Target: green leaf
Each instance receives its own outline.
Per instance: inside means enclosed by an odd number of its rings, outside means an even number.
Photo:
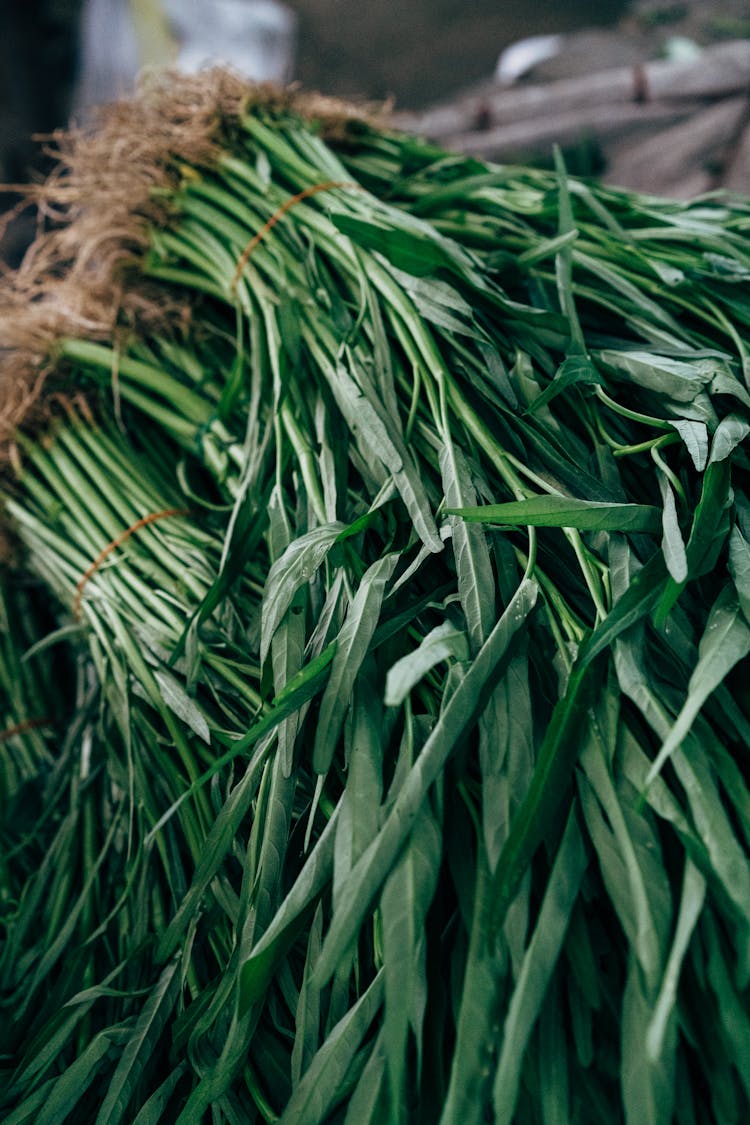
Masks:
[[[398,282],[409,294],[420,316],[425,320],[448,332],[472,336],[478,339],[482,338],[474,317],[472,306],[461,295],[457,289],[446,282],[433,277],[418,277],[393,267],[391,271]]]
[[[10,1111],[4,1119],[3,1125],[34,1125],[38,1119],[38,1112],[47,1100],[57,1081],[57,1078],[50,1078]]]
[[[743,848],[728,817],[718,790],[710,759],[700,742],[688,731],[686,749],[677,748],[672,755],[672,765],[690,809],[689,818],[662,777],[657,775],[648,787],[645,781],[653,765],[636,743],[629,737],[624,738],[626,774],[658,815],[672,824],[690,856],[721,890],[721,896],[728,904],[733,924],[739,922],[739,932],[742,936],[738,949],[743,958],[743,971],[747,971],[746,956],[750,931],[750,874]],[[615,657],[618,678],[622,691],[631,698],[648,723],[661,739],[668,737],[673,719],[653,690],[644,660],[638,653],[633,637],[617,641]]]
[[[571,386],[579,384],[597,384],[602,383],[602,379],[590,358],[584,355],[573,355],[566,358],[558,369],[553,379],[539,396],[535,398],[528,408],[528,412],[533,414]]]
[[[482,779],[482,834],[490,870],[494,869],[509,830],[510,820],[528,789],[530,783],[535,752],[533,702],[529,676],[529,645],[524,645],[508,666],[506,674],[494,690],[479,723],[479,760]]]
[[[658,996],[648,1028],[646,1038],[646,1051],[648,1059],[653,1065],[662,1060],[670,1022],[674,1018],[680,972],[693,933],[703,908],[706,891],[706,880],[688,857],[685,866],[680,906],[672,944]]]
[[[571,527],[583,530],[617,530],[621,531],[658,533],[661,527],[661,514],[658,508],[640,504],[612,504],[583,500],[557,495],[533,496],[526,500],[463,509],[445,509],[449,514],[460,515],[464,520],[515,526]]]
[[[603,350],[598,355],[599,360],[619,376],[626,377],[638,386],[672,400],[676,403],[691,403],[701,389],[709,385],[722,365],[719,359],[681,360],[640,350],[623,351]]]
[[[343,1125],[378,1125],[387,1119],[388,1107],[386,1096],[386,1058],[383,1040],[383,1033],[381,1029],[355,1089],[349,1101]]]
[[[659,473],[663,503],[662,522],[662,538],[661,545],[666,565],[670,575],[675,582],[682,583],[687,579],[688,571],[688,564],[686,551],[678,519],[674,493],[665,474]]]
[[[581,836],[576,813],[574,808],[568,817],[565,829],[545,891],[534,932],[525,954],[521,970],[507,1008],[502,1037],[502,1045],[494,1081],[493,1100],[496,1125],[511,1125],[514,1118],[523,1059],[532,1029],[536,1021],[561,949],[588,861]]]
[[[305,640],[305,612],[307,601],[304,584],[295,592],[289,607],[274,633],[271,645],[274,690],[277,694],[284,689],[291,677],[299,673],[303,663]],[[284,553],[292,539],[292,530],[280,490],[277,485],[272,491],[268,506],[269,522],[269,542],[272,560],[276,561]],[[293,762],[294,746],[301,719],[299,712],[291,714],[280,726],[278,731],[279,749],[287,775],[291,773]]]
[[[466,622],[472,655],[477,652],[488,636],[495,618],[495,583],[485,530],[480,526],[475,526],[457,517],[452,517],[450,521],[459,595]],[[454,509],[476,505],[476,493],[470,477],[469,468],[462,450],[449,438],[440,453],[440,466],[446,505]]]
[[[96,1119],[96,1125],[113,1125],[122,1120],[128,1109],[135,1087],[152,1058],[154,1050],[177,1000],[180,990],[179,960],[175,960],[167,965],[141,1010],[131,1036],[126,1043]]]
[[[421,1070],[423,1024],[427,1000],[425,923],[435,890],[442,857],[441,835],[438,823],[425,802],[403,853],[384,884],[380,904],[383,932],[383,958],[385,978],[385,1014],[383,1028],[391,1095],[391,1120],[395,1123],[401,1119],[400,1108],[405,1099],[405,1081],[408,1063],[407,1046],[409,1026],[414,1033],[417,1047],[416,1082]]]
[[[750,362],[746,355],[743,359],[743,374],[745,382],[741,382],[731,371],[728,367],[719,371],[711,382],[710,391],[713,396],[724,395],[730,395],[739,401],[746,409],[750,408],[750,396],[746,388],[746,384],[750,367]]]
[[[284,863],[290,838],[298,777],[294,775],[287,776],[286,764],[278,753],[266,764],[261,790],[255,800],[252,830],[248,846],[247,875],[240,903],[240,916],[237,924],[242,933],[242,940],[238,943],[241,955],[249,951],[256,936],[265,929],[277,908],[282,885]]]
[[[601,722],[601,704],[596,708],[591,726],[591,739],[581,753],[580,764],[604,814],[594,805],[585,784],[581,785],[582,807],[601,868],[602,877],[623,929],[649,988],[655,991],[661,968],[667,928],[671,912],[670,887],[665,875],[657,837],[646,817],[635,809],[637,797],[634,792],[628,805],[626,790],[615,787],[610,764],[615,751],[619,724],[619,715],[608,745]]]
[[[659,601],[655,619],[656,625],[662,625],[681,593],[687,581],[701,577],[713,569],[725,544],[730,530],[731,482],[730,461],[725,459],[709,463],[704,474],[700,500],[695,510],[692,526],[686,547],[688,578],[682,582],[676,582],[672,577],[667,583]]]
[[[671,420],[671,424],[680,435],[688,451],[697,471],[702,472],[706,467],[708,456],[708,431],[705,423],[686,419]]]
[[[432,630],[422,640],[417,648],[398,660],[389,670],[387,675],[384,701],[386,706],[398,706],[406,699],[413,687],[425,677],[430,670],[443,661],[453,659],[466,662],[469,654],[466,633],[456,629],[448,620]]]
[[[314,1057],[301,1081],[294,1091],[281,1116],[279,1125],[323,1125],[346,1092],[345,1079],[357,1053],[382,1003],[384,986],[382,969],[360,998],[347,1013],[334,1027]]]
[[[232,849],[235,836],[247,813],[258,787],[262,768],[272,744],[270,739],[256,756],[255,760],[232,791],[222,807],[203,843],[200,859],[195,871],[190,888],[184,896],[168,926],[161,936],[157,951],[157,960],[163,962],[174,955],[184,932],[200,908],[203,898],[223,861]]]
[[[744,440],[750,432],[750,424],[744,419],[737,415],[729,415],[722,419],[714,434],[709,455],[708,464],[714,464],[729,458],[734,451]]]
[[[334,658],[336,651],[336,644],[334,640],[290,678],[282,689],[275,697],[273,710],[285,715],[297,710],[315,694],[328,673],[328,667]],[[238,743],[243,749],[249,746],[256,739],[250,739],[250,731]],[[268,712],[264,719],[271,721],[272,713]]]
[[[261,539],[265,526],[263,515],[259,509],[260,497],[249,491],[236,497],[222,549],[219,572],[197,610],[194,620],[199,624],[209,620],[216,610],[226,599],[231,589],[235,586]],[[177,656],[181,653],[182,648],[187,642],[187,637],[185,633],[177,649]]]
[[[493,877],[492,933],[497,933],[514,898],[523,875],[530,863],[540,842],[552,829],[569,787],[574,766],[581,748],[581,729],[587,729],[594,687],[595,667],[582,660],[570,674],[565,694],[558,702],[549,721],[540,747],[529,788],[512,822],[508,836],[503,846]]]
[[[89,896],[112,845],[114,838],[120,827],[118,817],[112,817],[105,839],[98,855],[93,857],[80,893],[73,903],[68,905],[67,913],[53,939],[45,944],[43,954],[36,963],[31,981],[25,983],[25,999],[22,1009],[33,1001],[39,989],[71,940],[76,927],[89,899]],[[17,1014],[20,1019],[21,1012]]]
[[[57,1079],[35,1121],[35,1125],[57,1125],[66,1119],[83,1097],[101,1069],[105,1059],[112,1049],[123,1038],[123,1032],[118,1028],[109,1028],[94,1036],[78,1056]]]
[[[500,1007],[500,990],[508,973],[508,955],[501,942],[492,941],[489,930],[491,881],[485,857],[479,847],[469,947],[461,987],[460,1004],[456,1021],[456,1043],[451,1061],[449,1085],[442,1110],[442,1121],[460,1121],[468,1125],[482,1125],[489,1113],[491,1097],[491,1074],[486,1061],[495,1055],[498,1045],[497,1013]]]
[[[712,608],[699,647],[699,658],[688,685],[687,696],[681,710],[668,735],[664,740],[646,779],[646,787],[658,776],[666,762],[685,739],[695,719],[709,695],[721,684],[733,667],[750,653],[750,629],[730,588],[726,586]]]
[[[323,914],[321,904],[318,904],[310,928],[305,965],[295,1015],[295,1037],[291,1055],[291,1073],[292,1087],[296,1088],[307,1069],[319,1046],[321,1013],[320,991],[310,986],[310,978],[318,957],[322,943]]]
[[[750,1098],[750,1017],[747,1009],[746,996],[739,994],[722,946],[719,928],[710,913],[706,912],[703,926],[707,941],[708,951],[707,976],[716,998],[716,1018],[721,1038],[722,1054],[730,1057],[740,1079],[746,1101]]]
[[[209,726],[205,716],[196,703],[187,693],[176,677],[162,668],[154,668],[153,673],[166,706],[200,738],[210,746],[211,738]]]
[[[132,1125],[160,1125],[164,1120],[164,1112],[177,1086],[186,1073],[187,1067],[185,1063],[180,1063],[171,1073],[157,1088],[143,1105],[133,1120]]]
[[[353,215],[337,212],[330,215],[335,226],[359,246],[382,254],[396,268],[418,278],[430,276],[440,269],[452,269],[466,262],[466,256],[459,246],[436,234],[434,227],[419,220],[410,219],[410,229],[404,224],[389,226],[377,220],[359,218]]]
[[[535,581],[524,579],[510,603],[441,714],[420,754],[401,787],[378,834],[354,867],[341,894],[339,907],[334,913],[316,971],[317,982],[321,985],[331,977],[341,956],[349,949],[378,889],[391,870],[418,817],[423,801],[462,737],[478,718],[494,680],[500,675],[512,655],[513,641],[536,603],[538,588]]]
[[[338,809],[333,813],[296,879],[277,910],[271,922],[252,950],[252,954],[243,964],[240,976],[240,1015],[244,1014],[250,1005],[262,998],[274,974],[278,962],[295,939],[307,912],[331,878],[338,813]],[[313,978],[315,987],[320,988],[316,966]]]
[[[672,1041],[656,1061],[648,1057],[646,1041],[651,1011],[650,999],[644,992],[638,967],[635,958],[631,956],[622,1004],[621,1083],[625,1120],[645,1125],[660,1125],[673,1119],[675,1041],[673,1032]]]
[[[350,717],[345,729],[345,747],[348,764],[347,780],[338,808],[338,826],[336,834],[332,893],[333,909],[337,909],[341,890],[352,868],[376,835],[381,823],[382,779],[384,748],[389,733],[384,729],[382,705],[375,676],[374,662],[368,660],[355,684]]]
[[[261,664],[265,663],[273,636],[291,605],[297,590],[310,580],[321,565],[345,526],[339,522],[318,527],[294,540],[274,563],[269,571],[263,598],[260,655]]]
[[[750,545],[741,533],[739,527],[735,526],[730,534],[728,567],[740,605],[746,621],[750,624]]]
[[[579,663],[590,663],[630,627],[645,617],[654,609],[663,593],[668,574],[662,552],[659,551],[639,570],[629,580],[625,590],[616,597],[615,604],[606,617],[595,629],[583,646],[579,654]]]
[[[328,373],[329,384],[338,406],[355,438],[371,456],[376,457],[391,475],[421,540],[434,553],[440,552],[442,547],[423,482],[401,434],[398,420],[388,416],[375,394],[367,395],[341,362]],[[365,382],[364,374],[360,374],[360,381]]]
[[[28,1085],[32,1079],[37,1083],[45,1072],[62,1052],[82,1020],[89,1012],[95,1000],[112,992],[107,986],[122,970],[125,964],[119,964],[103,980],[101,985],[77,993],[64,1004],[62,1011],[53,1022],[54,1031],[45,1038],[43,1043],[35,1044],[35,1048],[29,1059],[20,1066],[17,1075],[18,1088]],[[59,1018],[69,1007],[71,1010],[64,1019]],[[132,993],[121,994],[131,997]]]
[[[145,839],[147,847],[181,805],[191,797],[214,776],[256,743],[261,743],[247,768],[246,776],[254,777],[263,764],[273,742],[269,737],[286,718],[298,710],[318,693],[328,675],[328,667],[335,654],[335,640],[297,673],[291,679],[275,699],[272,707],[239,738],[230,742],[230,749],[222,755],[181,794],[151,828]]]
[[[337,638],[335,655],[332,662],[328,682],[321,698],[312,757],[313,768],[317,774],[326,774],[332,761],[346,713],[351,704],[353,686],[378,624],[386,585],[392,576],[400,557],[396,552],[384,556],[371,565],[363,576]]]
[[[539,1100],[541,1104],[543,1125],[567,1125],[571,1118],[569,1069],[572,1070],[564,1004],[558,975],[553,977],[539,1015]]]
[[[582,355],[586,355],[586,344],[577,311],[573,289],[572,267],[573,263],[573,254],[572,241],[569,236],[576,230],[572,207],[568,178],[561,150],[556,145],[554,155],[558,197],[558,233],[560,240],[555,259],[555,268],[557,287],[561,310],[568,320],[573,352]]]

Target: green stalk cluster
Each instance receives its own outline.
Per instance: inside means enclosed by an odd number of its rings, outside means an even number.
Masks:
[[[1,848],[3,911],[15,912],[25,883],[41,855],[34,845],[49,838],[49,824],[38,834],[39,810],[36,803],[43,793],[45,807],[55,805],[55,778],[59,776],[56,759],[59,729],[64,729],[70,717],[64,690],[73,686],[75,677],[65,684],[67,660],[59,661],[48,651],[33,652],[34,642],[55,623],[53,615],[38,605],[39,588],[37,583],[4,573],[0,587],[0,768]]]
[[[73,718],[11,766],[49,797],[54,834],[22,840],[44,858],[5,920],[12,940],[1,964],[9,1023],[2,1039],[5,1121],[180,1122],[464,1122],[739,1122],[749,1105],[750,800],[743,757],[750,742],[750,707],[741,677],[750,649],[750,514],[746,486],[750,401],[747,390],[747,204],[712,198],[684,206],[618,193],[553,172],[489,167],[362,124],[337,147],[296,116],[260,104],[233,123],[210,167],[175,164],[166,224],[153,227],[142,279],[191,300],[192,322],[182,336],[143,331],[108,343],[68,336],[57,341],[59,367],[90,407],[65,406],[43,441],[19,436],[19,476],[5,487],[5,507],[34,574],[56,598],[58,625],[42,655],[63,641],[78,682]],[[0,669],[14,722],[23,628],[9,616]]]

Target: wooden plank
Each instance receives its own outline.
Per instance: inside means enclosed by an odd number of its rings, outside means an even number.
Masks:
[[[622,67],[540,85],[507,88],[492,84],[419,114],[398,114],[393,117],[396,126],[438,140],[476,132],[478,123],[488,124],[491,129],[509,128],[550,115],[560,117],[591,114],[593,106],[604,112],[604,107],[657,102],[683,103],[703,99],[721,98],[745,91],[750,85],[750,40],[727,43],[705,50],[698,60],[688,62],[652,61],[637,67]]]
[[[738,140],[730,157],[726,174],[723,180],[723,186],[731,191],[740,192],[746,195],[750,195],[750,126],[746,123],[741,135]]]
[[[628,103],[617,105],[589,104],[584,110],[545,114],[536,119],[521,121],[511,125],[486,130],[445,136],[441,140],[451,151],[468,152],[483,159],[504,160],[521,154],[534,155],[549,152],[553,144],[569,145],[586,138],[594,138],[600,143],[611,144],[634,133],[652,132],[655,127],[661,130],[684,122],[703,107],[701,102],[686,102],[678,107],[662,102],[639,105]]]
[[[645,190],[681,198],[688,198],[717,185],[722,179],[723,167],[729,151],[741,129],[747,113],[747,100],[743,96],[726,99],[691,116],[689,120],[662,131],[636,144],[622,145],[609,154],[606,177],[608,182],[635,189]]]

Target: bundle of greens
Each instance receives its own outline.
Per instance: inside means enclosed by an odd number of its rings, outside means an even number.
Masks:
[[[0,697],[2,708],[0,736],[0,805],[3,809],[1,861],[3,866],[2,887],[4,909],[13,910],[27,879],[44,852],[34,846],[45,839],[44,831],[38,832],[40,815],[37,799],[43,793],[45,808],[55,802],[55,777],[59,777],[56,750],[56,727],[65,725],[69,718],[69,708],[65,702],[65,679],[69,665],[69,654],[58,663],[49,652],[29,652],[36,640],[54,626],[50,614],[41,614],[31,584],[4,573],[0,593]]]
[[[1,657],[9,758],[2,771],[25,796],[7,803],[11,862],[3,867],[2,1067],[5,1122],[308,1122],[742,1122],[750,1105],[750,801],[743,753],[750,744],[750,706],[742,677],[750,647],[750,508],[747,494],[749,205],[716,197],[681,206],[602,188],[555,172],[493,167],[446,154],[328,100],[247,88],[230,74],[161,82],[107,115],[90,135],[60,138],[61,171],[36,194],[51,224],[3,292],[4,518],[46,603],[43,617],[9,607]],[[76,699],[27,745],[55,659]]]

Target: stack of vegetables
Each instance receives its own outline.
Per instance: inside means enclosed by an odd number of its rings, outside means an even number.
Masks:
[[[83,136],[59,137],[60,171],[34,195],[48,227],[2,292],[3,517],[15,551],[4,571],[0,654],[2,822],[0,1099],[5,1123],[382,1123],[743,1122],[750,1107],[750,793],[748,789],[750,608],[750,392],[750,205],[715,196],[680,205],[603,188],[554,171],[489,166],[390,131],[385,123],[319,98],[254,89],[218,72],[154,83]]]

